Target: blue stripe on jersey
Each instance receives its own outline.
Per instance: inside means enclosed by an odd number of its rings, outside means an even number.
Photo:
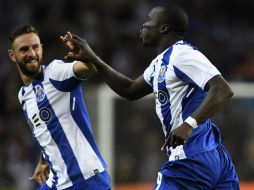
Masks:
[[[23,111],[23,112],[27,121],[29,125],[31,128],[32,131],[32,135],[35,140],[40,147],[41,150],[45,156],[45,159],[48,164],[49,165],[51,170],[53,174],[53,180],[55,180],[51,183],[53,183],[52,190],[56,190],[56,186],[58,183],[58,178],[56,173],[52,167],[52,163],[50,161],[48,156],[42,146],[40,146],[40,144],[36,138],[33,132],[33,126],[30,126],[32,124],[28,121],[28,114],[26,110]],[[23,93],[22,95],[24,95]]]
[[[71,147],[66,136],[58,119],[55,113],[48,100],[46,94],[44,98],[41,102],[37,101],[38,109],[40,110],[43,108],[47,108],[51,113],[51,119],[45,122],[50,133],[52,137],[56,143],[58,147],[62,157],[65,163],[67,168],[67,172],[71,181],[75,184],[75,180],[80,180],[81,176],[83,179],[83,176],[78,163],[73,152]],[[33,89],[35,94],[35,85],[40,85],[43,89],[43,85],[37,80],[33,82]]]
[[[175,66],[173,66],[174,71],[177,77],[182,80],[192,84],[198,87],[199,87],[194,81],[179,69]]]
[[[93,149],[96,154],[100,160],[104,168],[106,168],[106,164],[103,159],[98,149],[98,147],[94,139],[92,132],[91,122],[90,121],[83,98],[82,89],[81,84],[80,86],[71,92],[70,99],[70,106],[71,114],[75,122],[78,126],[88,141],[90,145]],[[75,97],[75,103],[73,100]],[[73,108],[73,106],[74,102],[75,104]]]
[[[165,72],[165,74],[167,70],[167,66],[169,63],[171,52],[172,54],[173,47],[170,47],[164,54],[162,60],[161,67],[161,71],[158,77],[164,77],[164,78],[161,83],[158,80],[158,97],[161,101],[161,111],[163,118],[163,122],[166,128],[167,133],[169,133],[172,127],[170,123],[172,116],[171,117],[171,112],[170,105],[171,107],[170,100],[170,96],[166,86],[165,77],[166,76],[160,76],[164,74],[161,72]],[[165,66],[166,71],[162,71],[162,67]],[[166,101],[163,101],[164,100]]]
[[[34,137],[33,130],[34,127],[31,121],[28,116],[26,105],[24,99],[23,101],[23,97],[22,99],[22,103],[21,103],[23,111],[24,116],[26,121],[32,132],[32,133]],[[22,91],[22,96],[25,94],[25,91],[23,86]]]
[[[47,162],[49,166],[51,171],[52,171],[53,175],[53,179],[52,186],[51,188],[50,186],[51,190],[57,190],[56,186],[58,183],[58,179],[57,174],[54,169],[53,170],[52,163],[50,161],[49,157],[46,153],[44,148],[41,146],[40,147],[42,152],[44,156],[45,161]],[[34,137],[36,140],[38,144],[39,144],[39,143],[35,137]]]
[[[81,80],[76,79],[78,78],[72,77],[71,78],[61,81],[54,80],[50,78],[49,79],[49,80],[56,89],[63,92],[69,92],[74,89],[77,85],[81,83]]]
[[[193,80],[180,70],[177,67],[173,66],[176,76],[182,80],[186,81],[190,84],[183,99],[182,100],[182,119],[184,120],[194,112],[200,105],[203,101],[204,99],[207,95],[207,93],[200,88]]]
[[[194,92],[189,95],[191,96],[185,96],[182,100],[182,119],[184,120],[194,112],[200,106],[207,94],[207,93],[203,91],[199,88],[195,87],[193,91]]]
[[[23,86],[22,88],[22,96],[24,96],[25,92],[25,90]]]

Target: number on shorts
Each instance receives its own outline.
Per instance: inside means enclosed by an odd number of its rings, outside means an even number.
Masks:
[[[157,186],[155,190],[159,190],[159,189],[161,185],[162,179],[162,175],[159,171],[158,173],[157,182]]]

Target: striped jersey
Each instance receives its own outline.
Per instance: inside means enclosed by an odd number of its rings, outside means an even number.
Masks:
[[[91,125],[83,97],[81,84],[81,80],[74,76],[73,67],[76,62],[66,63],[60,60],[53,60],[47,67],[43,66],[43,72],[30,85],[22,87],[19,92],[19,99],[21,104],[27,121],[32,131],[34,137],[40,146],[43,156],[50,167],[50,171],[49,178],[46,182],[49,187],[53,189],[64,189],[89,178],[105,170],[106,165],[99,151],[92,133]]]
[[[204,89],[207,82],[216,75],[220,75],[220,73],[203,54],[194,47],[184,41],[179,41],[167,49],[156,57],[145,71],[143,76],[145,80],[153,89],[156,105],[156,112],[161,122],[163,130],[165,136],[167,136],[171,130],[176,128],[182,124],[184,120],[194,112],[200,105],[207,95]],[[191,136],[184,145],[179,146],[174,149],[171,146],[168,150],[169,160],[174,160],[184,158],[197,153],[213,149],[217,146],[220,141],[220,134],[218,130],[210,120],[210,118],[193,130],[193,131]]]

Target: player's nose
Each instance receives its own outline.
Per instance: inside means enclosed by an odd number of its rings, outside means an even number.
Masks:
[[[35,50],[31,49],[33,48],[30,48],[27,53],[29,55],[27,56],[34,57],[36,56],[36,54]]]

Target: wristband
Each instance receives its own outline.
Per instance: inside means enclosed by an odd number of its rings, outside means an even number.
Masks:
[[[183,122],[189,123],[188,124],[194,129],[198,127],[198,125],[196,119],[195,119],[190,116]]]

